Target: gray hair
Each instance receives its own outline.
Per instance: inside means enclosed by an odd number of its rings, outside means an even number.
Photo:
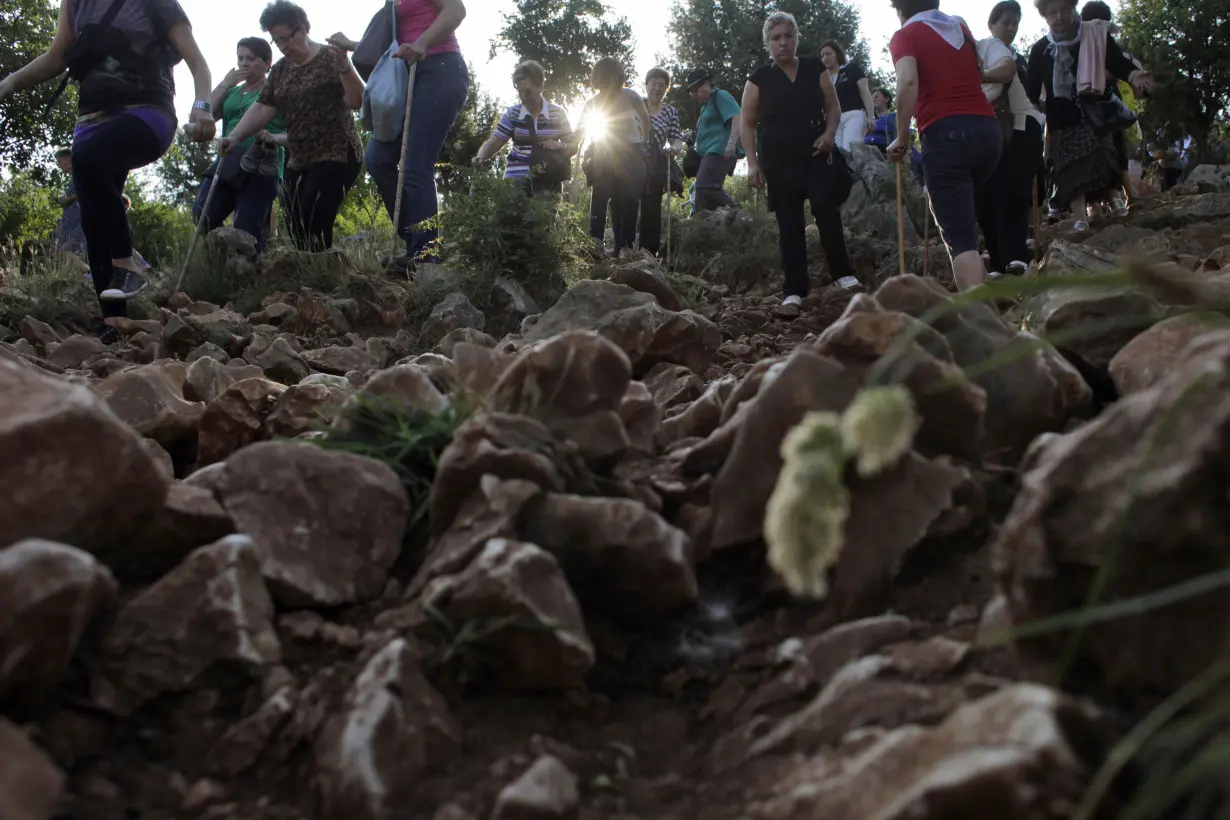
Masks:
[[[799,28],[796,19],[792,14],[781,11],[776,11],[768,15],[765,21],[762,32],[763,42],[767,47],[772,30],[780,25],[787,24],[791,26],[797,38],[799,34]]]

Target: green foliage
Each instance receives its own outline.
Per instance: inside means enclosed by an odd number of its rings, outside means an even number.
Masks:
[[[568,202],[527,197],[520,186],[485,173],[473,173],[473,186],[468,196],[453,198],[439,217],[444,249],[455,269],[464,272],[461,289],[480,310],[489,306],[497,277],[505,276],[517,280],[540,305],[550,305],[560,296],[576,273],[583,250],[589,245],[582,214]]]
[[[505,26],[491,45],[491,58],[501,49],[509,50],[520,59],[535,59],[546,69],[546,94],[552,100],[566,106],[584,94],[593,64],[600,58],[616,57],[626,66],[633,65],[634,38],[627,18],[610,19],[610,9],[599,0],[516,0],[517,13],[504,16]]]
[[[48,239],[53,233],[62,211],[58,204],[56,190],[39,182],[31,172],[21,172],[6,180],[0,178],[0,256],[9,255],[27,248],[31,244]]]
[[[740,98],[745,77],[769,60],[762,36],[763,21],[771,11],[780,10],[794,14],[800,28],[799,55],[818,55],[822,42],[833,40],[843,45],[848,58],[868,69],[870,65],[867,47],[858,34],[859,13],[853,5],[842,1],[782,0],[772,3],[761,0],[676,0],[668,26],[672,46],[668,65],[675,83],[668,101],[678,108],[685,124],[695,123],[700,108],[683,87],[682,83],[689,69],[703,66],[713,71],[715,83]]]
[[[775,218],[762,209],[748,208],[736,216],[731,224],[725,226],[717,214],[690,215],[684,200],[673,198],[670,230],[671,266],[673,273],[691,275],[732,289],[747,288],[780,271],[780,252]]]
[[[1198,144],[1203,145],[1217,120],[1224,117],[1230,102],[1230,55],[1225,46],[1230,37],[1230,0],[1180,0],[1179,5],[1161,0],[1126,0],[1119,15],[1125,42],[1135,56],[1154,72],[1158,87],[1144,102],[1146,125],[1169,127],[1170,134],[1185,130],[1195,137]]]
[[[368,234],[391,237],[393,232],[391,220],[375,185],[374,181],[363,167],[360,172],[359,177],[349,191],[339,211],[334,228],[336,236],[347,237],[359,234]]]
[[[172,145],[159,161],[158,174],[162,183],[162,198],[175,205],[190,208],[196,198],[214,156],[212,144],[193,142],[182,129],[177,131]]]
[[[46,106],[59,83],[57,79],[38,88],[14,95],[0,105],[0,165],[10,165],[19,170],[33,170],[41,175],[54,168],[53,152],[55,147],[69,144],[75,119],[76,89],[70,85],[51,111],[47,113]],[[52,4],[45,0],[6,0],[0,7],[0,58],[0,77],[6,76],[21,68],[45,51],[52,41],[57,25],[59,3]]]
[[[191,238],[193,227],[191,217],[186,209],[150,197],[146,191],[139,186],[130,186],[128,193],[133,205],[128,216],[133,246],[153,267],[167,269],[176,267],[181,263]]]
[[[0,291],[0,323],[14,327],[27,315],[51,325],[75,331],[85,329],[98,310],[94,289],[85,280],[86,266],[78,257],[68,254],[54,253],[36,258],[10,286]]]

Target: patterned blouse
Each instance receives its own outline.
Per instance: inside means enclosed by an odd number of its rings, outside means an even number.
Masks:
[[[296,65],[284,57],[274,65],[261,92],[259,103],[277,108],[285,123],[290,146],[289,166],[299,171],[319,162],[357,163],[362,161],[363,149],[356,131],[354,113],[344,104],[344,90],[341,78],[339,53],[333,45],[321,45],[318,55],[302,65]]]
[[[653,144],[660,147],[668,142],[672,143],[677,140],[682,141],[682,131],[678,112],[672,105],[663,104],[658,113],[650,115],[651,129],[653,133]]]

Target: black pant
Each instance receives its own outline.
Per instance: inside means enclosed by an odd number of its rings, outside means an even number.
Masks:
[[[82,131],[74,140],[72,148],[73,178],[79,201],[88,263],[96,292],[100,294],[112,285],[112,259],[126,259],[134,253],[122,195],[129,173],[159,159],[169,145],[135,114],[124,114]],[[126,301],[100,301],[103,317],[127,316]]]
[[[346,195],[356,180],[361,165],[356,159],[348,163],[329,161],[314,163],[302,169],[286,170],[284,204],[290,233],[295,246],[301,250],[317,252],[333,247],[333,225]]]
[[[595,158],[594,175],[591,179],[592,185],[590,219],[590,235],[599,240],[604,239],[607,203],[610,203],[612,229],[615,241],[615,251],[634,247],[638,207],[645,188],[646,166],[640,144],[612,146]]]
[[[277,193],[277,181],[275,177],[264,177],[257,174],[250,174],[237,185],[219,180],[217,188],[209,205],[204,231],[210,231],[219,226],[234,212],[233,227],[249,234],[258,240],[258,246],[263,252],[267,242],[270,210]],[[212,177],[208,177],[203,181],[193,208],[193,220],[199,220],[213,182]]]
[[[831,277],[835,280],[855,273],[844,240],[841,209],[851,190],[852,180],[844,159],[839,151],[765,169],[770,206],[777,218],[781,259],[785,277],[784,296],[806,296],[810,285],[805,232],[806,222],[803,210],[805,202],[810,202],[812,214],[816,222]]]
[[[645,192],[640,201],[639,236],[639,247],[655,255],[659,253],[661,243],[662,221],[662,200],[668,180],[668,157],[662,154],[648,176]]]
[[[1014,261],[1029,262],[1029,252],[1027,243],[1036,171],[1042,149],[1042,129],[1032,117],[1026,117],[1026,130],[1014,132],[1011,142],[1006,145],[993,175],[976,193],[978,223],[983,233],[992,271],[1003,272],[1008,264]]]

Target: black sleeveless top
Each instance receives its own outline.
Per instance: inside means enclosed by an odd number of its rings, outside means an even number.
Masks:
[[[766,169],[808,162],[814,151],[813,143],[823,133],[825,125],[825,101],[820,86],[821,76],[825,69],[819,57],[799,57],[797,74],[793,83],[780,67],[772,63],[759,68],[749,78],[759,89],[759,122],[758,147],[761,166]]]

